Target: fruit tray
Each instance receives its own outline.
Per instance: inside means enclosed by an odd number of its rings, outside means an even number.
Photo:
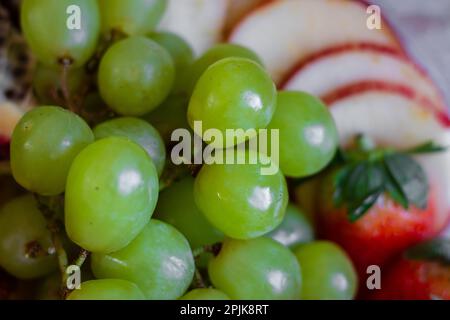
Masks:
[[[80,300],[450,300],[450,42],[450,1],[336,0],[15,0],[0,2],[0,299]],[[240,315],[265,315],[267,305],[245,303],[235,306]],[[209,317],[222,311],[182,305],[178,315],[195,315],[207,309]]]

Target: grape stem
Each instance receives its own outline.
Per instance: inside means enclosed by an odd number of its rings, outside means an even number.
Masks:
[[[38,208],[47,222],[47,227],[51,234],[51,238],[54,250],[57,256],[59,268],[61,273],[62,280],[64,285],[66,284],[67,276],[66,271],[68,264],[68,259],[67,254],[64,248],[62,243],[60,231],[61,231],[60,223],[56,216],[57,214],[53,208],[52,209],[50,205],[46,204],[40,196],[36,194],[33,194],[38,204]],[[49,200],[55,200],[53,198]],[[56,200],[60,199],[55,199]]]
[[[61,59],[62,70],[61,75],[61,89],[64,99],[64,101],[66,105],[69,110],[75,113],[77,113],[76,107],[75,106],[70,96],[70,93],[68,85],[68,73],[71,63],[70,59]]]
[[[195,259],[199,258],[200,255],[204,253],[210,253],[216,256],[218,255],[222,247],[222,243],[220,242],[210,245],[206,245],[193,250],[193,255]]]
[[[90,252],[82,248],[81,248],[80,252],[77,258],[74,262],[73,265],[75,265],[81,268],[81,267],[84,263],[90,254]]]
[[[206,288],[206,285],[200,272],[198,268],[195,268],[195,272],[193,281],[192,283],[192,287],[197,288]]]

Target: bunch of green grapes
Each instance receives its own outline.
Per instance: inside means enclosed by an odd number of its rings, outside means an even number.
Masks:
[[[12,136],[10,155],[11,173],[16,183],[22,187],[21,195],[2,199],[0,214],[0,266],[17,279],[43,278],[37,291],[40,298],[64,297],[70,299],[177,299],[200,300],[243,299],[350,299],[355,295],[356,277],[350,261],[340,248],[328,243],[314,242],[314,231],[308,218],[290,201],[287,179],[304,177],[319,173],[332,159],[337,147],[337,132],[330,113],[318,99],[302,92],[279,92],[257,55],[247,48],[230,44],[218,44],[196,59],[189,44],[176,34],[156,30],[167,5],[165,0],[140,1],[104,0],[24,0],[21,10],[21,22],[24,34],[38,62],[33,84],[36,99],[42,104],[26,113],[17,125]],[[230,150],[245,161],[241,164],[212,161],[199,166],[188,165],[182,170],[173,170],[171,133],[180,127],[205,139],[202,145],[214,149],[210,156],[223,155]],[[71,264],[83,265],[82,270],[89,275],[78,290],[65,289],[65,268]],[[270,140],[267,149],[249,147],[252,139],[258,139],[262,129],[279,130],[279,143]],[[233,139],[220,142],[202,136],[195,124],[201,122],[204,130],[211,129],[225,135],[228,129],[240,130]],[[82,11],[81,29],[66,29],[66,7],[76,4]],[[277,169],[271,174],[263,174],[263,169],[270,163]],[[276,158],[272,150],[280,150]],[[83,263],[90,253],[89,263]]]

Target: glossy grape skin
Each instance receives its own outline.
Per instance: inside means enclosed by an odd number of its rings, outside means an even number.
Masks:
[[[229,239],[225,241],[219,255],[210,261],[208,268],[208,272],[211,280],[214,286],[228,295],[231,299],[254,300],[288,300],[299,299],[302,283],[300,267],[293,254],[290,250],[277,242],[271,239],[263,237],[247,240],[237,240]]]
[[[249,59],[263,66],[261,59],[251,50],[245,47],[235,44],[224,43],[222,44],[217,44],[208,50],[189,67],[185,74],[181,75],[183,79],[180,82],[180,87],[176,89],[183,92],[190,96],[192,93],[197,82],[201,76],[207,69],[209,67],[216,62],[225,58],[236,57]]]
[[[126,279],[135,283],[140,287],[147,299],[177,299],[186,291],[193,278],[195,267],[191,250],[188,242],[182,234],[171,226],[163,222],[152,219],[137,237],[126,247],[116,252],[109,254],[92,254],[91,266],[96,278],[117,278]]]
[[[186,176],[181,180],[176,182],[160,193],[158,203],[155,212],[155,217],[165,222],[170,224],[179,230],[187,239],[193,249],[206,245],[210,245],[224,240],[224,235],[209,223],[197,207],[194,201],[194,178],[190,176]]]
[[[138,118],[128,117],[121,117],[123,118],[118,118],[104,122],[96,126],[93,131],[96,139],[100,139],[112,136],[123,137],[128,139],[140,145],[145,150],[152,160],[156,168],[159,175],[162,173],[166,157],[165,145],[156,129],[144,120]]]
[[[81,288],[73,291],[68,295],[67,300],[145,300],[144,295],[137,285],[129,281],[118,279],[101,279],[97,280],[92,280],[81,283]]]
[[[177,76],[193,63],[194,59],[194,53],[192,49],[188,43],[182,38],[176,34],[169,32],[154,32],[149,35],[149,37],[163,47],[168,51],[172,58],[174,63]]]
[[[39,61],[50,67],[61,65],[61,59],[71,59],[71,66],[80,66],[86,63],[95,51],[100,31],[100,15],[98,6],[96,1],[88,0],[23,0],[21,6],[21,26],[26,39],[32,50],[37,57]],[[67,21],[70,15],[66,13],[67,8],[72,5],[76,5],[80,8],[81,30],[74,29],[72,30],[67,27]]]
[[[43,251],[50,252],[53,247],[51,240],[51,235],[47,227],[46,222],[38,208],[35,200],[32,195],[28,194],[13,199],[4,205],[0,210],[0,266],[6,270],[7,272],[20,279],[32,279],[47,275],[57,268],[57,262],[55,254],[50,254],[45,256],[33,257],[27,256],[26,251],[27,245],[34,241],[38,242]]]
[[[98,0],[102,21],[102,32],[106,33],[113,31],[111,30],[119,31],[128,35],[143,35],[151,31],[156,27],[163,15],[167,6],[167,0]]]
[[[16,181],[25,188],[33,192],[48,196],[60,194],[64,191],[69,169],[74,159],[81,150],[94,141],[93,133],[84,120],[75,114],[60,107],[46,106],[33,109],[25,114],[21,119],[14,130],[11,142],[11,166],[13,175]]]
[[[294,250],[294,253],[301,266],[303,283],[302,290],[302,299],[315,300],[348,300],[354,298],[357,290],[357,275],[352,263],[346,253],[334,243],[325,241],[317,241],[310,243],[301,245]]]
[[[338,144],[338,135],[335,123],[330,112],[324,104],[317,98],[303,92],[287,91],[283,91],[278,94],[276,111],[267,129],[279,129],[279,158],[280,167],[284,174],[290,177],[300,178],[314,174],[322,170],[333,158],[336,152]]]
[[[173,131],[179,128],[184,128],[189,129],[189,125],[186,117],[188,102],[186,97],[182,95],[170,95],[159,107],[143,117],[143,118],[149,122],[158,130],[166,144],[169,145],[173,144],[171,137]]]
[[[226,58],[210,66],[201,77],[197,83],[191,98],[188,109],[188,119],[190,126],[194,129],[194,121],[202,121],[203,132],[211,128],[220,130],[225,137],[226,129],[257,129],[265,128],[271,120],[276,108],[276,88],[269,76],[258,64],[250,60],[241,58]],[[226,139],[224,146],[229,147],[242,142],[254,136],[247,137],[243,134],[239,134],[236,140]],[[209,143],[216,147],[224,147],[215,141]],[[202,132],[195,132],[201,136]]]
[[[119,250],[127,245],[136,237],[149,221],[157,202],[159,186],[156,168],[144,149],[133,142],[120,137],[110,137],[96,141],[81,152],[74,161],[68,175],[65,197],[65,224],[67,233],[70,239],[84,249],[94,252],[108,253]]]
[[[35,70],[32,82],[35,95],[38,100],[41,104],[47,104],[49,105],[61,103],[63,100],[61,85],[62,71],[47,67],[42,64],[38,64]],[[69,93],[72,98],[79,93],[88,80],[83,68],[69,68],[67,75],[67,85]]]
[[[198,288],[190,291],[180,298],[178,299],[181,300],[230,300],[230,298],[224,293],[216,289],[212,288]]]
[[[266,235],[275,240],[288,247],[292,248],[302,243],[310,242],[314,240],[314,231],[311,224],[303,213],[293,205],[289,204],[286,210],[285,216],[281,224],[274,230]]]
[[[203,166],[196,178],[194,189],[195,203],[211,224],[228,236],[237,239],[243,239],[254,238],[265,234],[273,230],[282,222],[288,201],[288,193],[285,179],[279,170],[275,175],[261,175],[261,164],[247,164],[213,164]],[[265,156],[259,153],[260,158]],[[247,157],[250,152],[246,152]]]
[[[120,41],[111,46],[107,51],[100,62],[98,78],[99,91],[103,99],[113,110],[122,115],[135,116],[143,115],[153,110],[162,103],[171,91],[175,75],[175,68],[171,56],[165,49],[155,42],[145,37],[135,36]]]

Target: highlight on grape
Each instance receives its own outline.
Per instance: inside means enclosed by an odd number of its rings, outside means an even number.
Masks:
[[[171,142],[178,142],[173,148],[171,152],[171,160],[175,165],[188,164],[186,165],[199,164],[234,164],[238,165],[243,164],[261,164],[260,175],[274,175],[278,173],[279,169],[279,129],[261,129],[257,130],[252,128],[245,130],[241,128],[237,129],[226,129],[224,134],[220,129],[212,128],[203,131],[202,121],[194,121],[193,132],[185,128],[178,128],[171,133]],[[245,141],[236,145],[235,147],[223,148],[223,146],[230,145],[229,141]],[[202,140],[208,144],[203,148]],[[244,153],[246,149],[254,152]]]

